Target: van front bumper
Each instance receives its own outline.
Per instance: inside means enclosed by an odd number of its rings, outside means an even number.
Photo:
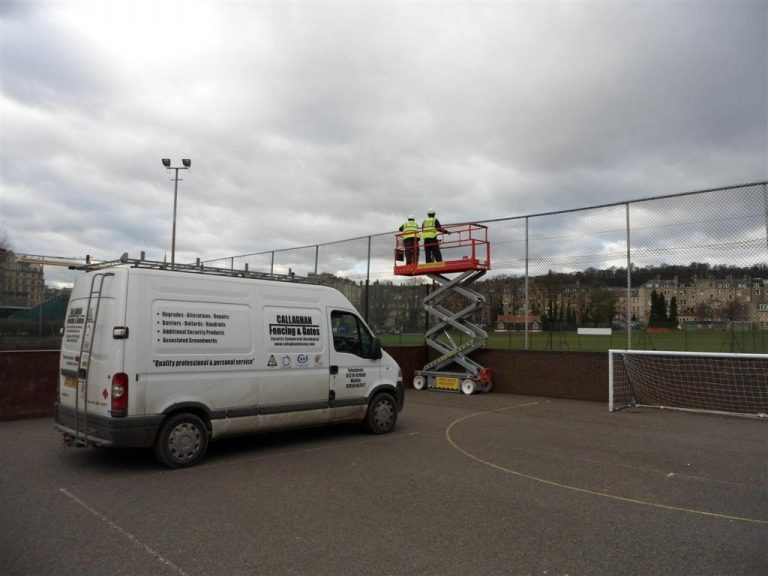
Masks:
[[[398,381],[396,385],[396,397],[398,404],[399,412],[404,408],[405,394],[405,390],[402,381]]]
[[[131,447],[149,447],[153,445],[159,428],[163,419],[163,415],[114,418],[91,414],[77,413],[72,409],[56,402],[54,418],[57,427],[64,435],[84,440],[89,444],[100,446]],[[87,425],[87,440],[82,436]]]

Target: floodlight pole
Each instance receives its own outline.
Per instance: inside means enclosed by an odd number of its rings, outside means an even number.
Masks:
[[[191,164],[191,160],[187,159],[183,159],[182,162],[183,166],[178,166],[174,167],[170,165],[171,163],[169,159],[163,159],[162,162],[166,169],[171,170],[175,170],[175,176],[173,179],[174,183],[174,200],[173,213],[172,236],[171,268],[174,268],[175,264],[176,223],[177,203],[179,175],[179,170],[185,170],[190,169]]]
[[[173,268],[175,264],[175,252],[176,230],[177,201],[179,175],[179,167],[174,168],[175,172],[174,185],[174,197],[173,214],[172,237],[172,243],[171,266]]]

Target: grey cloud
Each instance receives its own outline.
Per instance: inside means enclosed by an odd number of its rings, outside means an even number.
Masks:
[[[419,216],[433,206],[442,222],[473,221],[589,205],[768,178],[768,50],[764,3],[604,3],[298,4],[220,4],[191,6],[177,26],[139,19],[127,5],[113,16],[71,11],[69,6],[4,11],[3,153],[0,219],[20,252],[75,254],[97,252],[106,257],[143,249],[158,257],[169,252],[173,185],[159,158],[193,158],[193,168],[179,185],[178,258],[211,258],[313,244],[393,230],[410,211]],[[93,17],[99,33],[81,28],[75,17]],[[116,32],[106,44],[103,29]]]

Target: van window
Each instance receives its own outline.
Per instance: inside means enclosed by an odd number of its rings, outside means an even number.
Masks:
[[[331,316],[334,347],[337,352],[351,353],[364,358],[368,358],[372,357],[372,350],[373,336],[359,318],[353,313],[342,311],[332,311]]]

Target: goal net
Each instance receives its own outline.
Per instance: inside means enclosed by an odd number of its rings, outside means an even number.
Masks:
[[[609,410],[613,411],[632,406],[646,406],[764,417],[768,417],[768,354],[743,354],[648,351],[609,350]]]

